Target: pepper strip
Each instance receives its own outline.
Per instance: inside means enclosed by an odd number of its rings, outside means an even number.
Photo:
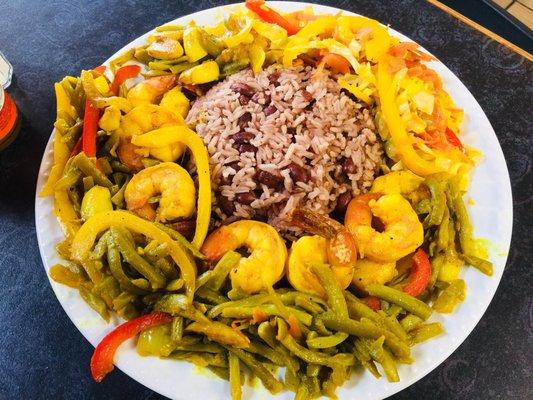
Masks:
[[[406,285],[403,289],[404,292],[414,297],[420,295],[426,288],[429,282],[432,270],[430,262],[425,252],[421,247],[415,253],[412,260],[411,272]]]
[[[141,69],[140,65],[129,65],[119,68],[116,72],[113,81],[110,87],[110,91],[115,95],[117,95],[119,91],[120,85],[129,79],[135,77],[140,73]]]
[[[209,164],[207,150],[201,138],[193,131],[185,125],[181,126],[176,125],[160,128],[141,135],[132,137],[131,141],[134,145],[142,147],[163,147],[177,143],[181,143],[187,146],[192,153],[196,164],[199,182],[199,187],[197,213],[196,228],[192,244],[200,248],[206,237],[209,225],[211,210],[211,188]]]
[[[116,351],[122,343],[149,328],[169,323],[174,319],[168,314],[160,312],[154,312],[149,314],[133,319],[122,324],[106,335],[96,347],[91,359],[90,366],[93,379],[97,382],[101,382],[106,375],[114,369],[113,358]]]
[[[82,137],[82,150],[87,157],[96,157],[96,134],[98,126],[98,121],[100,117],[100,109],[94,106],[88,98],[85,103],[85,109],[83,126]]]
[[[262,20],[269,23],[275,24],[284,28],[289,36],[295,34],[299,31],[299,27],[288,20],[280,14],[274,10],[266,6],[264,0],[246,0],[245,6],[252,11]]]
[[[169,254],[180,269],[183,278],[185,282],[186,291],[189,302],[193,301],[196,275],[196,268],[194,263],[182,247],[167,234],[158,228],[152,223],[134,215],[126,211],[118,210],[98,214],[90,218],[84,223],[76,234],[72,242],[71,249],[71,255],[74,260],[81,262],[87,259],[98,234],[114,225],[124,227],[130,230],[144,235],[161,243],[167,243]]]
[[[400,116],[399,111],[394,98],[394,89],[392,85],[392,76],[388,70],[388,64],[389,56],[386,55],[379,59],[378,66],[377,83],[379,96],[381,104],[381,108],[391,136],[395,148],[403,164],[410,170],[418,175],[425,176],[441,171],[435,163],[424,159],[418,155],[413,147],[413,141],[409,136],[406,130],[405,125]]]

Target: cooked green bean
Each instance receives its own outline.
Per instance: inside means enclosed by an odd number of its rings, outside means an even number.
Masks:
[[[228,364],[225,358],[222,354],[217,354],[200,352],[190,351],[183,351],[175,350],[170,354],[169,358],[181,360],[186,360],[198,366],[203,367],[211,366],[221,368],[227,368]]]
[[[85,156],[84,152],[81,152],[73,158],[72,164],[80,170],[87,176],[92,176],[96,184],[102,186],[110,188],[113,185],[109,179],[97,169],[95,164],[92,160]]]
[[[400,306],[406,310],[420,317],[426,321],[432,313],[432,309],[425,303],[399,290],[382,285],[376,284],[371,284],[366,287],[369,294],[380,298]]]
[[[80,285],[79,290],[80,295],[85,302],[92,308],[107,322],[109,322],[110,317],[107,305],[105,301],[99,297],[95,295],[89,290]]]
[[[383,328],[374,325],[366,321],[356,321],[346,318],[342,318],[330,312],[326,312],[318,316],[324,323],[326,327],[333,330],[347,333],[359,337],[373,338],[376,339],[381,336],[385,336],[386,343],[397,356],[404,357],[410,357],[410,350],[408,345],[403,342],[395,335],[391,332]]]
[[[107,158],[103,157],[99,158],[98,160],[101,171],[106,175],[109,175],[113,173],[113,169],[110,163]]]
[[[258,306],[265,303],[269,301],[269,295],[265,294],[259,294],[257,295],[253,295],[241,300],[236,300],[221,304],[212,308],[207,314],[209,318],[216,318],[225,308],[238,307],[253,307]]]
[[[114,157],[116,157],[117,156],[116,151],[120,141],[120,137],[119,133],[115,131],[110,134],[108,139],[105,142],[102,147],[102,152],[105,154],[109,154]]]
[[[297,296],[295,299],[295,305],[314,315],[324,312],[324,309],[316,303],[310,300],[308,297],[304,296]]]
[[[492,276],[493,272],[493,265],[492,263],[488,261],[472,255],[462,254],[460,254],[460,257],[468,264],[473,266],[483,273],[489,276]]]
[[[331,347],[335,347],[347,339],[349,335],[343,332],[338,332],[334,334],[329,336],[321,336],[311,339],[307,338],[306,342],[309,348],[318,349],[322,349]]]
[[[249,353],[243,350],[230,347],[225,347],[228,351],[234,354],[246,365],[247,365],[251,372],[260,379],[267,390],[268,390],[273,394],[280,393],[283,389],[283,384],[276,379],[264,366]]]
[[[166,258],[160,258],[153,263],[155,267],[161,271],[168,279],[175,279],[179,274],[173,263]]]
[[[370,355],[370,351],[363,341],[364,339],[360,338],[355,341],[355,348],[354,353],[365,369],[372,373],[373,376],[377,378],[382,377]]]
[[[207,286],[212,289],[217,291],[220,290],[231,270],[231,269],[235,267],[241,258],[240,254],[233,251],[229,251],[219,260],[215,266],[209,279],[206,283]]]
[[[118,207],[124,204],[124,195],[126,187],[129,181],[129,179],[126,180],[126,181],[116,193],[112,195],[111,200],[111,201],[114,205]]]
[[[280,366],[286,366],[286,361],[283,356],[271,348],[256,341],[251,341],[249,345],[246,350],[252,353],[257,354],[269,360],[274,364]]]
[[[117,66],[119,66],[132,59],[134,55],[135,51],[133,48],[121,54],[110,61],[110,67],[113,72]]]
[[[274,331],[274,327],[268,322],[264,322],[259,325],[258,329],[258,333],[259,337],[263,340],[277,353],[282,355],[284,359],[284,364],[295,373],[299,370],[300,366],[298,361],[292,356],[289,350],[288,350],[279,343],[276,338],[276,334]]]
[[[223,348],[218,345],[219,344],[213,343],[202,343],[179,343],[174,347],[176,351],[183,351],[203,353],[212,353],[214,354],[223,352]]]
[[[394,359],[388,351],[383,346],[385,338],[383,336],[375,341],[370,341],[369,346],[368,344],[370,354],[373,359],[380,363],[382,367],[389,382],[399,382],[399,377]],[[363,342],[365,342],[369,339],[363,339]]]
[[[298,344],[290,334],[286,334],[280,341],[290,352],[307,363],[313,364],[317,364],[331,367],[336,364],[340,364],[353,365],[353,359],[348,358],[346,354],[338,354],[332,357],[326,354],[308,349]],[[282,319],[278,318],[278,326],[282,326],[286,323]]]
[[[205,315],[196,308],[190,305],[186,296],[182,294],[169,294],[160,298],[154,306],[154,310],[168,313],[174,316],[182,316],[193,321],[206,322],[210,321]]]
[[[111,274],[113,275],[118,282],[121,288],[126,291],[136,294],[142,295],[147,293],[147,291],[135,285],[129,277],[125,273],[122,266],[120,252],[116,244],[111,239],[110,241],[111,234],[109,233],[107,244],[107,259]]]
[[[353,318],[368,318],[384,328],[389,330],[401,339],[405,341],[408,339],[406,334],[398,324],[396,318],[392,317],[388,318],[384,315],[374,311],[358,298],[346,290],[344,293],[346,298],[350,317]]]
[[[197,297],[201,300],[207,301],[208,303],[216,305],[222,304],[228,302],[228,299],[224,296],[206,286],[203,286],[198,289],[197,289],[195,293]]]
[[[311,266],[312,271],[317,275],[328,297],[328,304],[335,313],[342,317],[347,318],[348,316],[348,311],[345,298],[344,300],[343,292],[330,269],[326,264],[316,264]]]
[[[171,73],[176,74],[180,73],[184,71],[199,65],[199,63],[198,62],[188,63],[190,62],[186,62],[182,63],[170,66],[170,68],[169,69]]]
[[[100,238],[94,247],[93,251],[90,253],[90,257],[89,258],[93,260],[101,260],[106,253],[108,245],[108,243],[110,235],[108,231],[107,230]]]
[[[183,317],[179,316],[175,317],[174,317],[171,323],[171,327],[170,334],[171,339],[174,343],[178,343],[182,340],[183,336],[184,325],[184,321]]]
[[[82,172],[77,168],[71,165],[67,165],[64,172],[62,177],[57,181],[54,187],[55,190],[64,190],[76,185],[82,176]]]
[[[94,188],[94,180],[92,177],[88,176],[82,179],[83,188],[84,192],[86,192],[92,188],[93,186]]]
[[[129,263],[132,267],[149,280],[154,289],[163,288],[166,284],[166,279],[160,271],[142,258],[131,244],[124,236],[121,232],[122,229],[115,227],[110,228],[111,239],[116,245],[123,257],[125,261]]]
[[[292,368],[286,368],[284,378],[284,382],[287,389],[294,392],[297,392],[300,386],[300,379],[297,372]]]
[[[409,335],[412,344],[420,343],[428,340],[434,337],[443,333],[444,331],[441,323],[435,322],[436,323],[431,323],[420,325],[410,332]]]
[[[295,400],[310,400],[314,397],[311,396],[310,390],[307,379],[304,379],[297,387],[296,393],[294,399]]]
[[[184,279],[180,278],[178,278],[169,282],[166,287],[166,290],[171,291],[178,291],[182,289],[184,287],[185,283]]]
[[[221,379],[228,381],[229,381],[229,373],[228,368],[216,367],[210,366],[205,367],[208,368],[210,370]]]
[[[410,332],[421,324],[422,324],[424,320],[417,316],[413,314],[409,314],[401,320],[400,323],[405,332],[409,333]]]
[[[230,388],[230,392],[232,400],[240,400],[242,395],[240,364],[239,358],[232,352],[228,352],[229,372]]]
[[[156,222],[155,225],[160,229],[166,233],[174,240],[191,252],[193,256],[200,259],[205,259],[204,255],[181,234],[173,229],[163,224]]]
[[[253,317],[253,312],[255,308],[259,309],[269,316],[282,316],[280,312],[277,307],[272,304],[262,304],[255,307],[229,307],[223,308],[221,314],[223,317],[234,318],[249,318]],[[297,320],[301,322],[306,326],[310,326],[312,322],[313,317],[309,314],[303,311],[287,306],[289,313],[295,316]]]

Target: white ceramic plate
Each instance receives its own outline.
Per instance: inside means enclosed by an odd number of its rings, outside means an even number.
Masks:
[[[468,297],[453,315],[446,316],[435,314],[431,320],[443,322],[446,334],[413,348],[414,363],[410,365],[400,365],[399,372],[401,379],[400,383],[388,383],[385,378],[377,380],[368,373],[361,371],[337,392],[340,399],[363,398],[368,400],[385,398],[409,386],[423,377],[439,365],[463,342],[479,321],[487,308],[497,288],[505,266],[512,231],[512,202],[510,181],[503,154],[494,131],[480,106],[469,91],[453,73],[440,62],[433,62],[431,66],[440,74],[446,88],[457,104],[465,110],[465,121],[462,128],[464,142],[481,150],[485,157],[473,172],[472,182],[466,198],[474,199],[469,211],[475,228],[476,236],[488,239],[492,244],[490,258],[494,265],[494,275],[488,278],[472,268],[466,268],[463,276],[468,286]],[[176,399],[202,398],[207,399],[226,399],[230,395],[227,382],[217,379],[210,372],[199,369],[186,362],[138,356],[131,340],[118,350],[115,360],[116,365],[129,376],[158,393]],[[108,325],[81,299],[77,291],[50,281],[56,296],[71,320],[89,342],[94,346],[120,322],[115,319]],[[64,238],[59,225],[53,214],[52,198],[37,198],[35,208],[37,237],[44,266],[48,274],[50,267],[60,261],[53,246]],[[226,7],[217,7],[177,19],[174,23],[185,24],[193,18],[199,25],[213,23],[214,19],[224,14]],[[52,145],[49,141],[42,160],[37,186],[37,194],[41,191],[53,161]],[[271,396],[260,384],[253,388],[246,386],[244,390],[245,398],[262,399]],[[272,6],[284,11],[294,11],[309,5],[305,3],[289,2],[271,2]],[[340,9],[316,5],[312,5],[317,12],[336,14]],[[112,58],[129,48],[140,45],[144,40],[147,34],[127,45]],[[281,399],[292,399],[292,394],[287,392],[277,396]],[[391,32],[405,40],[410,40],[396,31]],[[89,369],[89,359],[85,366]]]

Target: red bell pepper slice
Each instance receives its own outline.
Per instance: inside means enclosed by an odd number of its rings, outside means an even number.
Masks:
[[[337,54],[328,53],[323,56],[321,62],[330,66],[333,71],[341,73],[346,74],[350,72],[350,65],[348,61],[343,57]]]
[[[415,252],[410,274],[406,285],[403,289],[404,292],[415,297],[421,294],[426,288],[429,282],[432,271],[431,264],[424,250],[420,248]]]
[[[82,144],[83,136],[80,136],[76,143],[72,149],[70,155],[70,157],[72,157],[76,155],[82,151]]]
[[[274,10],[265,5],[265,0],[246,0],[245,4],[247,8],[254,12],[260,19],[268,23],[272,23],[278,25],[286,30],[289,36],[293,35],[299,31],[299,27],[295,24],[288,20],[280,14]]]
[[[101,65],[97,67],[92,70],[96,72],[102,74],[105,72],[106,68],[104,65]]]
[[[445,135],[448,142],[452,145],[459,148],[463,148],[463,145],[459,138],[456,135],[450,128],[446,127],[445,131]]]
[[[374,296],[367,296],[362,299],[366,304],[366,305],[372,309],[372,310],[377,311],[381,309],[381,300],[378,298]]]
[[[115,75],[110,87],[111,92],[116,95],[118,94],[120,86],[123,83],[127,80],[136,77],[140,72],[142,68],[138,65],[129,65],[119,68],[115,73]]]
[[[172,321],[172,316],[166,313],[160,312],[155,312],[133,319],[122,324],[105,336],[95,349],[90,364],[91,373],[95,382],[101,382],[106,375],[114,369],[113,361],[114,355],[119,346],[127,340],[137,335],[144,330],[156,326],[166,324]]]
[[[85,103],[85,110],[83,122],[82,139],[82,150],[87,157],[96,157],[96,135],[98,126],[98,122],[100,117],[100,109],[94,106],[88,98]]]

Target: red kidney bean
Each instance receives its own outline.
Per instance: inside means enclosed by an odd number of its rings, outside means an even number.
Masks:
[[[341,213],[345,213],[346,210],[348,205],[352,198],[352,194],[348,191],[339,195],[337,199],[337,203],[335,209],[335,211]]]
[[[250,132],[243,131],[241,131],[237,133],[231,136],[231,137],[234,141],[236,144],[240,144],[249,143],[250,141],[251,140],[255,138],[255,134],[254,134]]]
[[[231,185],[231,184],[233,180],[233,176],[231,175],[226,176],[226,177],[223,175],[221,175],[220,180],[220,184],[223,185]]]
[[[224,213],[229,216],[233,214],[235,211],[235,207],[233,201],[229,200],[226,196],[220,195],[219,195],[217,199],[217,202],[219,206]]]
[[[180,233],[184,236],[189,240],[194,236],[195,229],[196,225],[196,221],[193,219],[189,219],[187,220],[183,220],[174,222],[170,224],[172,228]]]
[[[239,171],[241,168],[238,161],[234,161],[225,165],[228,167],[229,167],[233,168],[235,171]]]
[[[351,157],[346,157],[348,158],[345,158],[341,165],[342,171],[343,173],[347,175],[349,174],[353,174],[357,172],[357,168]]]
[[[268,106],[264,109],[265,116],[268,116],[274,114],[277,110],[277,108],[273,105],[272,104]]]
[[[280,175],[275,175],[269,172],[261,170],[257,173],[256,177],[258,181],[259,182],[271,188],[275,188],[276,187],[284,181],[283,177],[279,176]]]
[[[269,82],[275,86],[279,86],[280,83],[279,82],[280,73],[281,72],[277,71],[269,75],[268,78]]]
[[[305,182],[309,180],[309,172],[303,167],[295,163],[292,163],[288,165],[289,173],[293,181],[296,182],[298,181]]]
[[[241,115],[238,119],[237,123],[240,128],[244,128],[252,119],[252,116],[250,112],[245,112],[245,113]]]
[[[240,105],[244,106],[248,104],[250,100],[250,98],[246,96],[242,95],[240,95],[239,100]]]
[[[241,204],[246,205],[250,205],[255,199],[256,201],[256,195],[252,192],[248,192],[244,193],[239,193],[235,195],[235,201],[236,201]]]
[[[309,92],[305,90],[302,91],[302,96],[306,101],[311,102],[313,99],[313,95]]]
[[[231,89],[237,93],[238,93],[247,97],[250,98],[254,95],[255,91],[252,87],[247,84],[243,83],[234,83],[231,87]]]
[[[245,144],[241,144],[238,146],[238,150],[240,153],[253,152],[251,153],[256,153],[258,148],[250,144],[244,143]]]

